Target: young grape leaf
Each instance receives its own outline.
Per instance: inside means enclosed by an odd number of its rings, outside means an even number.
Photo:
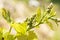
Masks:
[[[49,25],[52,30],[53,30],[53,26],[51,22],[50,21],[46,21],[48,25]]]
[[[0,32],[0,40],[2,40],[2,34],[4,34]]]
[[[25,22],[23,23],[12,23],[11,26],[19,33],[25,34],[27,29],[27,23]]]
[[[2,40],[3,34],[3,29],[4,28],[0,27],[0,40]]]
[[[27,40],[27,35],[22,34],[17,36],[16,35],[17,40]]]
[[[54,8],[52,8],[50,14],[51,18],[52,17],[56,16],[56,11],[55,13]]]
[[[28,39],[26,40],[38,40],[36,34],[35,35],[34,31],[29,31],[27,37]]]
[[[40,7],[38,7],[36,13],[36,20],[39,24],[41,17],[41,11]]]
[[[28,31],[27,33],[23,35],[24,34],[20,35],[19,34],[16,38],[18,39],[16,40],[37,40],[37,37],[35,33],[33,32],[35,31]]]
[[[15,40],[15,39],[14,35],[12,35],[8,32],[7,31],[4,35],[4,40]]]
[[[9,22],[11,22],[10,13],[9,11],[4,8],[1,9],[3,18],[7,20]]]

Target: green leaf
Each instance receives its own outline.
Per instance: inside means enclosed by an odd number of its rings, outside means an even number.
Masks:
[[[23,35],[23,34],[16,37],[17,39],[18,40],[37,40],[37,37],[35,33],[33,32],[35,31],[28,31],[27,34]]]
[[[36,20],[39,24],[41,17],[41,12],[40,7],[38,7],[36,13]]]
[[[9,11],[4,8],[1,9],[3,18],[7,20],[9,22],[11,22],[10,13]]]
[[[29,31],[27,36],[28,38],[28,40],[38,40],[36,34],[35,35],[34,31]]]
[[[48,25],[49,25],[52,30],[53,30],[53,26],[51,22],[50,21],[46,21]]]
[[[0,40],[2,40],[3,34],[3,29],[4,28],[0,27]]]
[[[0,40],[2,40],[2,33],[0,31]]]
[[[20,35],[16,36],[17,40],[27,40],[27,35],[21,34],[23,35]]]
[[[23,23],[12,23],[11,25],[18,33],[25,34],[27,29],[27,23],[25,22]]]
[[[50,19],[54,21],[57,25],[58,27],[58,20],[56,18],[52,17]]]
[[[56,11],[55,13],[54,8],[52,8],[50,14],[50,16],[53,16],[51,17],[56,16]]]
[[[48,15],[47,15],[43,18],[42,22],[45,23],[48,19]]]
[[[8,32],[4,34],[4,40],[15,40],[15,37]]]

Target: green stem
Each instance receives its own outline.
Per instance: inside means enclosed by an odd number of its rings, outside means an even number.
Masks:
[[[32,26],[32,28],[28,28],[28,30],[29,30],[39,25],[43,23],[43,21],[42,23],[43,19],[48,15],[46,14],[50,14],[52,8],[48,7],[50,8],[48,9],[47,10],[43,16],[38,24],[34,26]],[[32,21],[31,20],[31,22],[32,22]]]
[[[60,22],[60,19],[58,19],[50,17],[51,18],[47,18],[53,20],[57,20],[57,22]]]
[[[41,22],[45,17],[48,13],[46,12],[45,14],[37,25],[33,26],[32,27],[32,28],[28,28],[27,32],[28,31],[31,29],[34,28],[39,25],[43,23]]]
[[[35,27],[43,23],[42,22],[42,21],[48,13],[45,13],[45,14],[40,21]]]
[[[10,33],[12,29],[12,27],[10,27],[9,32]]]

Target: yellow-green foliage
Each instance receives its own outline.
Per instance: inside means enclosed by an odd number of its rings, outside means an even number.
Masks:
[[[7,40],[16,40],[14,39],[21,40],[38,40],[37,37],[37,36],[34,32],[34,31],[30,29],[33,29],[35,27],[39,26],[40,24],[47,23],[49,26],[52,25],[50,22],[47,21],[52,20],[56,22],[57,25],[58,21],[59,20],[55,19],[55,15],[56,15],[55,11],[53,11],[53,5],[51,3],[46,10],[42,12],[41,11],[40,7],[38,7],[35,13],[31,18],[27,18],[23,23],[17,23],[13,20],[11,19],[14,19],[10,17],[10,13],[9,10],[8,10],[4,8],[1,9],[1,12],[3,17],[7,22],[10,26],[11,27],[10,30],[3,35],[4,34],[0,32],[0,40],[4,40],[2,39]],[[14,28],[17,33],[15,34],[17,35],[14,35],[10,34],[12,28]],[[43,15],[40,14],[44,13],[43,14]],[[52,26],[51,29],[53,28]],[[19,34],[19,35],[18,36],[18,34]]]

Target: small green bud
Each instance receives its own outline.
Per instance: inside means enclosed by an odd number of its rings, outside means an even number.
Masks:
[[[53,3],[50,3],[49,7],[48,5],[48,9],[52,9],[53,7]]]
[[[47,11],[49,13],[50,13],[52,8],[53,8],[53,4],[52,3],[48,6]]]

